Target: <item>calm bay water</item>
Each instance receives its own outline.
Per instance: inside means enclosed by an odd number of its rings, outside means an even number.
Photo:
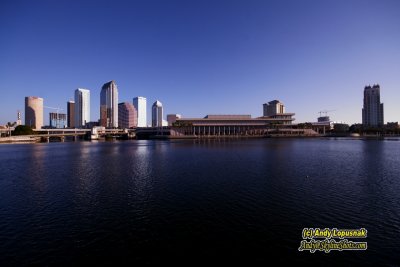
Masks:
[[[75,265],[79,263],[200,263],[268,263],[273,259],[301,263],[314,263],[328,265],[396,266],[400,264],[400,142],[387,140],[305,139],[256,139],[250,140],[145,141],[55,143],[54,144],[0,145],[0,265]],[[301,234],[304,227],[367,228],[368,249],[364,251],[298,252],[302,238]]]

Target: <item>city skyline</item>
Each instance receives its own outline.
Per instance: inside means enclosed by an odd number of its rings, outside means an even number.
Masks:
[[[164,115],[178,113],[186,117],[200,117],[206,114],[250,114],[254,117],[263,115],[257,107],[260,102],[278,99],[296,113],[296,122],[316,121],[320,110],[336,110],[330,117],[350,124],[362,122],[361,108],[364,85],[381,84],[381,100],[385,105],[385,122],[399,121],[400,113],[397,107],[400,83],[400,33],[397,26],[400,22],[397,12],[400,5],[397,1],[339,1],[319,3],[306,1],[301,3],[268,1],[221,1],[200,3],[175,1],[157,1],[152,3],[100,2],[92,9],[91,1],[52,3],[40,0],[34,3],[5,1],[0,4],[0,33],[7,42],[0,43],[0,55],[3,59],[0,65],[1,90],[5,93],[0,111],[0,125],[16,119],[17,110],[23,110],[25,96],[41,96],[47,105],[66,109],[66,102],[73,99],[73,90],[78,87],[89,88],[92,96],[90,106],[91,120],[96,122],[100,117],[97,100],[103,81],[111,79],[118,81],[120,102],[131,101],[133,96],[143,95],[151,102],[159,98],[165,105]],[[112,66],[101,66],[105,55],[117,63]],[[106,11],[116,18],[111,21],[104,20],[100,16]],[[111,43],[102,43],[103,35],[113,33]],[[44,111],[44,124],[48,124],[48,111]],[[69,17],[76,17],[77,21],[71,21]],[[149,106],[146,114],[151,114]]]

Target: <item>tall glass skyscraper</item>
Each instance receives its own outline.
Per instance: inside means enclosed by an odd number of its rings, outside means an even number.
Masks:
[[[86,123],[90,122],[90,90],[86,89],[79,88],[75,90],[75,127],[80,128],[84,127]]]
[[[378,84],[371,86],[365,86],[364,91],[364,101],[362,112],[362,120],[363,126],[370,127],[379,127],[384,125],[384,112],[383,103],[380,102],[380,86]]]
[[[115,81],[109,81],[102,86],[100,97],[100,126],[111,128],[118,128],[118,90]]]
[[[163,122],[163,107],[161,102],[157,100],[157,101],[153,103],[152,108],[152,127],[161,127]]]
[[[146,103],[147,101],[145,97],[141,97],[139,96],[134,98],[133,99],[133,104],[137,112],[137,127],[147,127],[147,110]]]

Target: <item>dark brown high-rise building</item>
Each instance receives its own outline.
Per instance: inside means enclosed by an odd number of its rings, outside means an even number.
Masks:
[[[365,86],[364,91],[364,103],[362,111],[362,122],[364,126],[369,127],[380,127],[384,125],[384,111],[383,104],[380,100],[380,86],[378,84],[371,86]]]
[[[73,101],[68,101],[67,104],[67,127],[72,128],[76,127],[75,126],[75,102]]]

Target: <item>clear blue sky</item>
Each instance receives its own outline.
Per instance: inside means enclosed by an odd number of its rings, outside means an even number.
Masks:
[[[331,115],[332,119],[349,123],[360,122],[364,85],[376,83],[381,84],[381,98],[385,105],[385,121],[400,121],[400,1],[305,0],[255,1],[248,0],[204,1],[143,1],[85,1],[1,0],[0,5],[0,124],[16,120],[16,110],[20,109],[24,114],[24,96],[43,96],[45,105],[66,108],[66,101],[73,98],[73,91],[79,87],[91,89],[91,121],[99,118],[100,87],[108,80],[116,80],[119,90],[119,101],[131,101],[134,96],[147,96],[149,106],[157,99],[164,103],[165,113],[180,113],[185,117],[196,117],[208,114],[241,114],[262,115],[262,104],[277,98],[285,103],[287,111],[296,113],[296,122],[315,121],[321,109],[336,110]],[[44,121],[48,121],[48,109]]]

